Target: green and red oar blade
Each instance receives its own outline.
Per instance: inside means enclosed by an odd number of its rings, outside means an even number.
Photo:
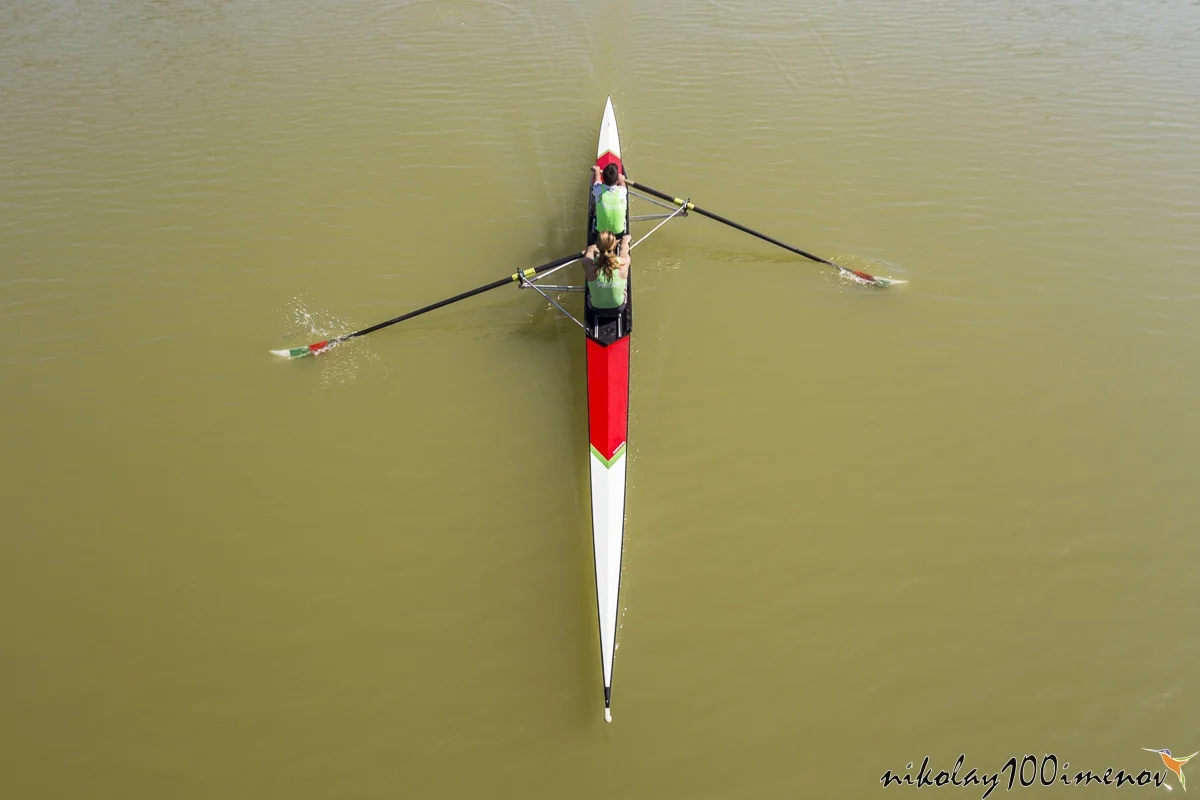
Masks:
[[[850,274],[859,282],[883,288],[895,285],[907,283],[906,280],[887,278],[873,275],[864,272],[834,265],[846,272]]]
[[[268,351],[273,355],[289,359],[296,359],[318,354],[328,348],[332,344],[328,340],[305,346],[287,349],[273,350]]]

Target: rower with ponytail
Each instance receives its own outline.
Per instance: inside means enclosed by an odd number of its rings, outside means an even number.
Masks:
[[[590,246],[584,251],[582,260],[590,298],[593,307],[606,309],[617,308],[625,302],[629,270],[631,262],[629,254],[629,235],[622,236],[619,243],[616,235],[609,231],[600,231],[597,236],[596,243]]]

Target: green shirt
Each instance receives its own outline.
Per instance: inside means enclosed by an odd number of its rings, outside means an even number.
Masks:
[[[617,308],[625,301],[626,279],[621,277],[618,271],[614,270],[611,279],[606,278],[603,272],[598,272],[595,280],[587,281],[591,303],[594,307],[606,309]]]
[[[596,199],[596,230],[600,232],[609,231],[619,236],[625,232],[627,212],[627,193],[624,187],[618,186],[607,187],[598,183]]]

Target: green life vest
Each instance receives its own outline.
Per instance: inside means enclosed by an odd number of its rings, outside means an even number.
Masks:
[[[596,201],[596,228],[598,232],[608,231],[620,236],[625,232],[626,222],[627,197],[625,191],[620,191],[615,187],[605,187],[600,193]]]
[[[609,309],[619,307],[625,300],[625,294],[627,281],[615,269],[611,279],[606,278],[602,272],[598,272],[596,279],[587,282],[591,304],[597,308]]]

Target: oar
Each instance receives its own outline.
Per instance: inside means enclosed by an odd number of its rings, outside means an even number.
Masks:
[[[324,341],[300,347],[270,351],[273,355],[293,359],[318,354],[339,343],[354,338],[366,335],[387,327],[413,318],[429,312],[508,284],[531,278],[546,271],[566,265],[581,258],[580,254],[576,253],[512,275],[385,321],[367,328]]]
[[[737,223],[719,215],[698,207],[691,203],[632,180],[626,176],[625,184],[669,202],[729,226],[814,261],[834,267],[843,273],[848,273],[863,282],[882,287],[905,282],[871,275],[865,272],[848,268],[807,252]]]

